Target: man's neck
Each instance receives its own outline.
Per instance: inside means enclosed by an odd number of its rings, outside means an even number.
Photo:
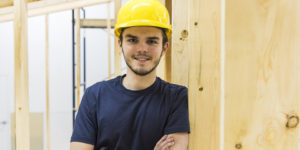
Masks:
[[[122,83],[124,87],[130,90],[141,90],[145,89],[149,87],[155,82],[156,78],[156,70],[154,70],[150,73],[144,76],[141,76],[137,75],[128,68],[127,69],[127,73],[125,77],[123,79]]]

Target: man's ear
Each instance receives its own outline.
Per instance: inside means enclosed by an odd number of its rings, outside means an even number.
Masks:
[[[163,52],[163,54],[164,56],[167,51],[169,47],[169,42],[166,42],[163,46],[163,50],[162,48]]]
[[[120,49],[122,47],[122,43],[119,37],[118,41],[119,47]]]

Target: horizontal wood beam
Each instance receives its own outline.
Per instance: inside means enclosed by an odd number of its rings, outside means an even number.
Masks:
[[[83,28],[107,28],[107,19],[81,19],[80,22],[80,27]],[[114,19],[111,19],[111,28],[114,28]]]
[[[51,1],[46,0],[48,1],[43,1],[33,2],[28,4],[28,17],[42,15],[56,12],[68,10],[72,9],[85,7],[88,6],[100,4],[107,3],[111,2],[111,0],[49,0]],[[0,22],[8,21],[12,21],[14,17],[13,11],[13,7],[11,6],[12,7],[0,8]]]
[[[13,5],[13,1],[9,0],[4,0],[0,1],[0,7],[5,7],[12,6]]]
[[[0,9],[2,7],[6,7],[13,6],[13,2],[14,4],[13,0],[1,0],[0,3]],[[27,2],[31,2],[38,1],[40,0],[27,0]]]

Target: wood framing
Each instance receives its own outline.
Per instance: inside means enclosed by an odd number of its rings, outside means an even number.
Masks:
[[[107,28],[107,19],[81,19],[80,22],[80,27],[83,28]],[[114,28],[114,23],[115,25],[114,19],[110,19],[111,24],[111,28]]]
[[[165,68],[164,79],[169,82],[173,81],[172,80],[171,76],[172,74],[172,35],[169,39],[169,49],[168,49],[166,54],[165,55]],[[172,0],[165,0],[165,4],[168,10],[170,17],[170,21],[172,25]]]
[[[120,50],[118,42],[119,38],[115,36],[114,41],[114,76],[122,75],[121,74],[122,70],[122,66],[121,62],[122,58],[121,59],[122,54],[121,50]],[[114,12],[115,23],[116,23],[119,10],[121,8],[121,4],[122,0],[114,0],[114,4],[115,14]]]
[[[157,76],[161,78],[161,79],[165,79],[165,63],[166,59],[165,58],[165,54],[161,59],[159,65],[158,64],[156,71],[157,69]],[[164,5],[165,5],[165,0],[158,0]]]
[[[111,22],[110,11],[111,11],[110,7],[110,3],[108,3],[107,6],[107,35],[108,41],[107,39],[108,49],[108,79],[111,79]]]
[[[14,3],[15,4],[14,11],[14,55],[15,61],[14,65],[15,79],[15,112],[16,118],[15,116],[16,128],[16,150],[30,150],[30,143],[29,138],[30,140],[29,129],[29,112],[28,79],[28,59],[27,26],[27,5],[26,0],[15,0]]]
[[[80,11],[78,7],[76,10],[75,8],[75,27],[76,39],[76,43],[75,47],[76,51],[76,95],[77,103],[76,101],[77,107],[76,106],[77,111],[78,111],[80,104],[80,98],[81,100],[80,93],[80,86],[81,78],[80,67],[81,69],[80,64],[81,66],[80,59],[81,55],[80,54]]]
[[[48,18],[48,14],[46,14],[45,17],[45,72],[46,88],[45,86],[46,92],[45,90],[46,96],[46,140],[47,150],[50,150],[50,109],[49,92],[49,33]]]
[[[299,150],[299,125],[300,103],[300,46],[299,40],[300,36],[300,1],[294,1],[277,0],[269,1],[261,1],[245,0],[241,1],[233,0],[226,0],[226,56],[225,79],[225,128],[225,150],[234,149],[265,150]]]
[[[28,15],[29,17],[34,16],[43,15],[56,12],[67,10],[84,7],[92,5],[101,4],[111,2],[111,0],[46,0],[48,1],[44,1],[32,2],[28,4]],[[12,21],[14,17],[13,11],[13,7],[7,7],[5,8],[1,8],[0,11],[0,22],[7,21]]]
[[[13,6],[13,2],[14,4],[13,0],[1,0],[0,3],[0,8],[3,7]],[[30,2],[38,1],[40,0],[27,0],[28,4]]]

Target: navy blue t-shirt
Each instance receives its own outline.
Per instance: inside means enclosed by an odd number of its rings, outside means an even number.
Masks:
[[[183,86],[168,83],[157,77],[155,82],[149,87],[145,89],[137,91],[127,90],[122,84],[122,79],[125,75],[111,80],[99,82],[88,88],[85,93],[82,99],[78,114],[77,113],[73,134],[71,138],[71,142],[81,142],[94,145],[94,150],[98,150],[104,148],[107,150],[153,150],[156,144],[163,135],[180,132],[190,132],[188,113],[188,105],[187,88]]]

